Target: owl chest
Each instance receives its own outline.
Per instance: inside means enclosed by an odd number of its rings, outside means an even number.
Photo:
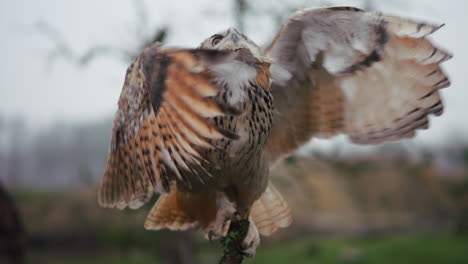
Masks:
[[[225,89],[218,95],[217,100],[224,104],[228,104],[240,110],[241,114],[237,116],[226,116],[213,118],[212,122],[217,126],[239,135],[239,138],[235,140],[229,140],[221,139],[216,143],[227,155],[220,154],[218,157],[226,166],[231,165],[235,166],[247,162],[253,162],[260,157],[261,152],[268,139],[272,125],[273,113],[273,99],[269,90],[264,89],[252,82],[248,83],[250,84],[240,88],[239,90]]]

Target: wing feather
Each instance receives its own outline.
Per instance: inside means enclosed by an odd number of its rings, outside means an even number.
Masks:
[[[428,128],[429,114],[439,115],[444,111],[439,90],[450,86],[450,81],[439,65],[452,57],[449,53],[434,45],[427,37],[443,26],[409,20],[393,16],[386,16],[379,13],[368,13],[358,9],[343,7],[301,10],[288,19],[266,52],[273,62],[271,68],[273,81],[272,90],[277,111],[276,118],[266,150],[272,164],[281,157],[293,151],[313,137],[329,137],[339,134],[347,134],[353,142],[361,144],[373,144],[413,137],[416,130]]]
[[[137,208],[150,199],[155,191],[163,193],[170,191],[171,182],[177,179],[189,185],[188,175],[196,175],[194,167],[208,164],[207,160],[199,150],[217,148],[210,142],[214,139],[233,139],[238,136],[210,124],[207,118],[218,116],[239,114],[238,110],[216,103],[213,98],[218,92],[218,88],[211,83],[210,66],[227,62],[232,58],[231,53],[218,51],[161,49],[157,44],[145,49],[142,53],[127,70],[126,78],[119,101],[119,107],[115,117],[107,164],[99,194],[99,203],[104,207]]]

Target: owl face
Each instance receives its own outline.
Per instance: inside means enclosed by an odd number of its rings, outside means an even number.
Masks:
[[[263,57],[260,49],[254,42],[249,39],[243,34],[234,28],[230,28],[226,30],[218,33],[205,40],[200,44],[199,48],[204,49],[229,50],[248,49],[253,55],[259,59]]]

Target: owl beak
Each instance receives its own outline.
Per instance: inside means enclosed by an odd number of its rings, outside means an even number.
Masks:
[[[239,39],[238,40],[238,35],[234,33],[232,35],[231,33],[231,38],[234,43],[237,43]]]

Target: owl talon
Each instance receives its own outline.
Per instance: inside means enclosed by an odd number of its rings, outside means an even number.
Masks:
[[[244,247],[244,242],[240,243],[242,244],[236,245],[236,247],[237,251],[243,255],[249,257],[253,256],[252,255],[248,253],[248,249],[253,245],[253,241],[246,247]]]
[[[245,252],[244,254],[245,249],[242,245],[236,244],[236,249],[238,253],[244,255],[242,256],[246,256]]]
[[[255,224],[252,219],[249,219],[250,223],[249,224],[249,229],[246,236],[240,245],[240,252],[245,256],[249,257],[253,257],[254,256],[256,252],[256,248],[259,246],[260,242],[260,238],[258,230]]]
[[[237,211],[235,211],[233,215],[233,218],[237,220],[240,220],[241,218],[241,214]]]
[[[211,229],[208,233],[208,239],[210,243],[214,241],[213,240],[219,239],[220,236],[217,234],[212,230]]]
[[[233,204],[223,195],[219,195],[217,199],[217,206],[218,206],[215,220],[213,225],[206,235],[210,241],[226,236],[232,219],[235,217],[236,211]]]

